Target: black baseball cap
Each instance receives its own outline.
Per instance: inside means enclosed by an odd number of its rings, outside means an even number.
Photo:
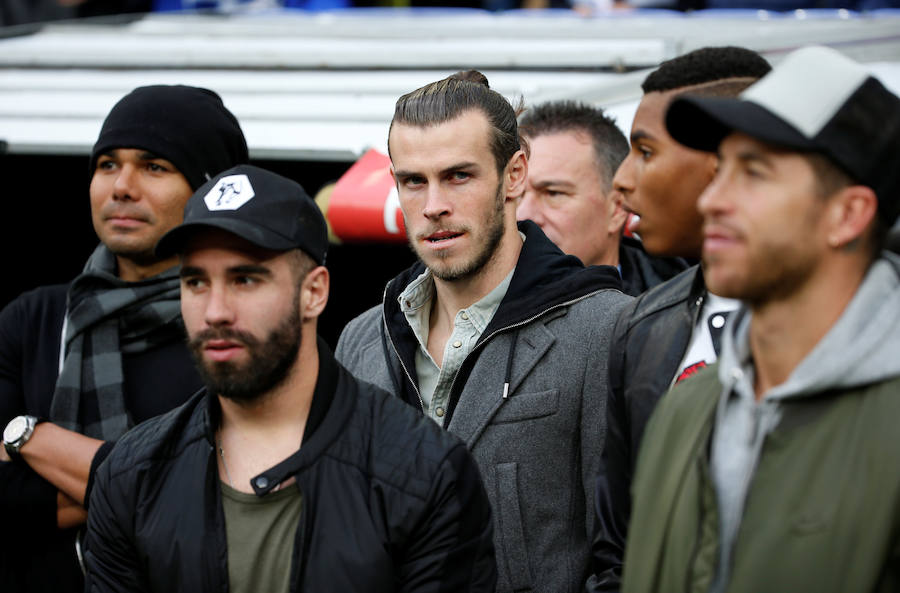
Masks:
[[[900,213],[900,110],[900,98],[889,91],[861,65],[832,49],[821,47],[807,47],[791,53],[768,74],[735,98],[707,97],[685,95],[674,99],[666,114],[666,125],[671,137],[688,147],[714,153],[723,139],[733,132],[740,132],[766,143],[797,152],[813,152],[823,154],[848,174],[855,182],[871,187],[878,197],[880,216],[890,225]]]
[[[156,246],[157,257],[165,258],[182,251],[186,242],[198,229],[211,227],[227,231],[259,247],[276,251],[285,251],[298,248],[304,251],[319,265],[324,265],[328,245],[326,221],[318,206],[299,184],[278,174],[250,165],[239,165],[221,173],[198,189],[189,200],[185,209],[184,222],[164,235]]]

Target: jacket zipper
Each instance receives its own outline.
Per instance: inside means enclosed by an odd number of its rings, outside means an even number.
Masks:
[[[383,317],[384,331],[387,336],[396,357],[400,364],[409,383],[413,388],[420,404],[420,408],[425,415],[427,413],[424,404],[424,402],[417,386],[413,380],[394,342],[391,334],[388,328],[388,324],[385,309],[383,305]],[[386,289],[384,298],[386,299],[387,289]],[[402,396],[402,394],[397,394],[397,396]]]
[[[610,290],[604,288],[586,294],[574,299],[554,305],[524,320],[495,330],[485,338],[476,344],[472,351],[466,357],[455,374],[451,385],[449,402],[453,404],[456,384],[459,372],[472,355],[479,351],[481,347],[500,333],[526,325],[554,310],[568,306],[595,295],[604,290]],[[409,382],[415,391],[420,403],[421,408],[425,414],[425,407],[417,386],[413,381],[388,329],[386,311],[383,306],[383,318],[384,328],[396,356]],[[450,408],[448,404],[448,417]],[[452,409],[456,409],[454,404]]]
[[[300,493],[301,499],[301,514],[297,533],[295,535],[295,548],[292,560],[294,564],[291,570],[294,577],[291,582],[289,587],[290,593],[302,593],[305,589],[303,585],[305,570],[305,551],[306,523],[308,500],[298,481],[296,485]]]

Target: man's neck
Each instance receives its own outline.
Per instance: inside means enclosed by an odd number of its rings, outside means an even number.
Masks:
[[[755,368],[755,392],[758,401],[771,389],[785,382],[793,371],[814,348],[841,316],[862,282],[866,269],[858,266],[841,266],[832,270],[819,273],[787,297],[751,305],[753,315],[750,328],[750,348]]]
[[[127,282],[137,282],[155,276],[176,265],[178,262],[176,257],[144,264],[116,255],[117,267],[117,274],[120,279]]]
[[[453,321],[457,312],[472,305],[482,299],[502,282],[516,266],[523,244],[517,228],[513,226],[511,230],[507,230],[502,241],[491,260],[476,274],[471,277],[454,281],[445,281],[435,278],[435,294],[429,320],[429,351],[434,350],[442,351],[444,344],[452,332]]]
[[[219,396],[222,414],[221,422],[217,435],[220,452],[220,478],[231,483],[232,487],[244,492],[252,492],[249,482],[253,477],[276,465],[297,451],[301,445],[318,377],[319,363],[315,335],[310,339],[304,336],[299,356],[288,376],[280,385],[250,403],[239,403]]]
[[[583,262],[585,266],[592,265],[605,265],[614,267],[618,267],[620,263],[619,253],[621,244],[618,238],[614,237],[610,237],[608,240],[608,248],[598,255],[589,262]]]

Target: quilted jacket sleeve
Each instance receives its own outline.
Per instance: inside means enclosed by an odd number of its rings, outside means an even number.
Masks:
[[[441,464],[424,505],[425,512],[406,547],[406,553],[398,568],[399,592],[408,593],[414,592],[465,591],[471,593],[492,593],[496,587],[497,573],[494,555],[492,520],[490,505],[477,466],[464,445],[459,444],[450,451]]]
[[[128,501],[134,500],[133,481],[122,475],[114,477],[110,462],[103,462],[97,472],[92,493],[85,548],[86,578],[86,591],[90,593],[127,591],[134,593],[149,591],[149,587],[134,544],[134,534],[129,532],[134,523],[133,518],[127,515],[127,509],[132,508]]]

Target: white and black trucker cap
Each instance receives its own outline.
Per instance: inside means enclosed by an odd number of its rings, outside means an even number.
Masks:
[[[889,225],[897,218],[900,206],[900,98],[889,91],[862,66],[832,49],[821,47],[807,47],[791,53],[768,74],[736,98],[704,97],[686,95],[673,100],[666,115],[666,126],[671,136],[679,142],[694,149],[714,152],[725,137],[736,130],[761,141],[791,150],[824,154],[845,171],[858,183],[871,187],[878,197],[880,215]]]

